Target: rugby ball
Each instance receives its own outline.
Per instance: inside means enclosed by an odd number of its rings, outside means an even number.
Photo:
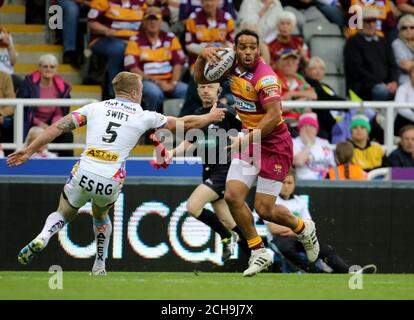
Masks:
[[[218,52],[221,58],[222,59],[218,62],[213,64],[208,63],[208,61],[205,65],[204,72],[204,77],[209,81],[216,81],[220,79],[233,65],[235,60],[235,55],[234,50],[230,48],[226,48],[226,49]]]

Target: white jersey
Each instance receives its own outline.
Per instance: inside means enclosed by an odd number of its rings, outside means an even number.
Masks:
[[[319,180],[324,179],[328,172],[330,167],[336,166],[334,154],[330,145],[327,140],[316,137],[315,141],[312,145],[310,149],[309,159],[304,166],[296,166],[296,176],[298,180]],[[300,137],[296,137],[293,141],[294,156],[302,151],[305,147]]]
[[[303,196],[293,195],[294,196],[287,200],[285,200],[280,196],[278,196],[276,200],[276,204],[285,206],[287,208],[292,212],[292,214],[299,218],[304,219],[310,220],[312,219],[308,209],[308,201]],[[266,234],[267,239],[269,242],[273,240],[273,236],[269,229],[267,227]],[[265,220],[263,220],[266,225],[272,223]]]
[[[302,197],[297,195],[293,195],[290,199],[286,200],[279,196],[276,200],[276,204],[285,206],[287,208],[297,217],[303,219],[310,220],[312,219],[308,209],[308,201]]]
[[[112,178],[123,166],[130,152],[135,146],[141,136],[149,129],[162,127],[167,121],[166,116],[152,111],[144,111],[140,105],[123,99],[116,98],[96,103],[86,105],[71,113],[78,126],[81,126],[87,123],[86,147],[80,158],[79,168],[106,178]]]

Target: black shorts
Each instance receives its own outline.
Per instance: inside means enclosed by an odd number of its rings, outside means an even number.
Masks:
[[[222,167],[209,167],[205,166],[203,169],[203,184],[207,186],[215,192],[219,197],[219,199],[223,199],[224,197],[225,188],[227,175],[229,168],[228,166]]]

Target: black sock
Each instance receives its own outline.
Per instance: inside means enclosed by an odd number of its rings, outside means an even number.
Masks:
[[[250,247],[249,249],[247,241],[238,226],[237,225],[231,230],[238,234],[240,238],[239,243],[239,245],[242,251],[249,256],[250,256],[251,252]]]
[[[201,221],[207,225],[213,230],[219,234],[222,239],[226,239],[231,237],[231,234],[228,229],[224,226],[213,212],[207,209],[203,208],[203,209],[200,215],[197,219]]]
[[[232,231],[237,233],[239,235],[240,239],[246,240],[245,239],[245,238],[238,226],[236,225],[232,230]]]

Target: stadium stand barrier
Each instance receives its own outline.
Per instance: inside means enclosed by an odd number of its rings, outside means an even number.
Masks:
[[[395,147],[394,140],[394,127],[395,109],[402,108],[413,108],[414,106],[412,103],[401,103],[386,101],[383,102],[379,101],[374,102],[368,101],[357,102],[343,101],[284,101],[282,106],[290,108],[334,109],[358,109],[362,110],[368,108],[385,110],[384,137],[386,153],[390,153]],[[2,144],[3,149],[15,149],[23,146],[23,123],[24,107],[33,106],[61,106],[59,107],[82,105],[98,101],[95,99],[0,99],[0,105],[12,105],[16,106],[14,117],[14,142]],[[48,149],[53,150],[83,148],[84,144],[65,144],[50,144]]]
[[[21,148],[24,144],[23,128],[24,126],[24,107],[43,106],[54,106],[63,107],[80,106],[99,101],[95,99],[0,99],[0,106],[5,105],[12,105],[16,106],[14,114],[14,139],[13,143],[3,143],[2,146],[3,149],[14,149]],[[49,144],[48,147],[51,150],[62,150],[79,148],[83,148],[85,144],[65,143],[59,144]]]

